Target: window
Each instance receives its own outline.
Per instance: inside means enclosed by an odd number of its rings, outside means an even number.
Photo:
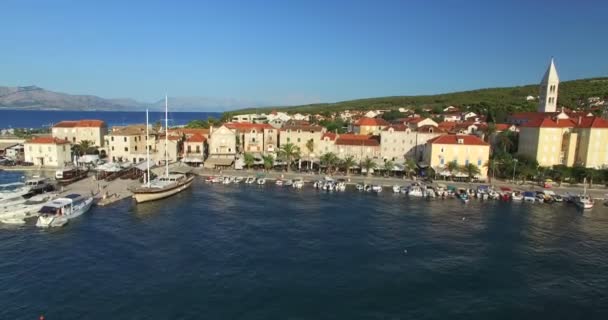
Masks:
[[[112,145],[111,150],[114,151],[114,146],[113,147]]]
[[[124,142],[127,142],[127,137],[125,137],[123,138]]]
[[[200,153],[200,146],[197,145],[196,148],[196,153]],[[191,146],[187,147],[190,148],[190,147]]]
[[[442,157],[440,160],[440,164],[443,165],[444,165],[444,160]]]
[[[465,165],[468,165],[469,164],[469,160],[467,158],[465,161]]]
[[[112,141],[114,141],[114,137],[112,135],[111,140]]]
[[[138,149],[136,145],[134,148],[134,151],[137,151]]]
[[[286,140],[289,144],[290,141],[290,138],[288,136]]]
[[[255,137],[252,137],[252,142],[254,142],[255,144],[256,140]]]
[[[187,152],[190,153],[191,153],[191,147],[189,144],[187,147]],[[198,150],[197,151],[198,153]]]
[[[299,138],[297,138],[297,142],[301,142],[301,139]]]
[[[125,147],[124,150],[126,152],[128,152],[128,147]]]
[[[477,162],[477,166],[481,166],[482,165],[482,161],[479,159]]]

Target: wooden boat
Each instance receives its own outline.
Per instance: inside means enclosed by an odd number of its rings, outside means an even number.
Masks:
[[[83,169],[76,167],[68,167],[61,169],[57,170],[55,174],[55,178],[58,184],[64,186],[86,178],[88,175],[88,169]]]

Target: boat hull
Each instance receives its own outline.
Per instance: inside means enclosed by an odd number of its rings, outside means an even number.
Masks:
[[[135,192],[133,197],[137,203],[141,203],[159,200],[172,196],[190,187],[193,182],[194,178],[192,175],[192,177],[188,177],[186,181],[171,188],[155,191]]]

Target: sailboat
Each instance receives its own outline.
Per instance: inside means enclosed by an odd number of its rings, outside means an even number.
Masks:
[[[146,143],[147,171],[143,184],[133,190],[133,196],[137,203],[141,203],[150,201],[159,200],[176,194],[190,187],[194,179],[193,175],[189,173],[169,173],[168,148],[168,99],[165,95],[165,171],[164,175],[160,176],[153,180],[150,179],[150,157],[149,153],[148,136],[149,135],[148,128],[149,117],[148,116],[148,110],[146,110],[146,134],[147,138]]]
[[[580,208],[585,209],[589,209],[593,208],[594,204],[594,202],[592,198],[586,193],[586,177],[583,182],[584,186],[584,190],[583,194],[576,196],[574,203]]]

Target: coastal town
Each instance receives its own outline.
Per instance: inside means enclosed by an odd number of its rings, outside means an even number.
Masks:
[[[226,121],[195,121],[185,126],[169,126],[168,122],[151,124],[147,123],[108,127],[104,121],[87,119],[62,121],[53,125],[49,134],[37,134],[27,139],[3,135],[0,141],[2,160],[5,169],[57,171],[57,177],[72,177],[74,182],[88,177],[86,189],[101,198],[100,204],[108,204],[131,196],[135,185],[149,183],[156,176],[169,175],[169,168],[207,176],[210,182],[241,182],[245,175],[268,174],[283,183],[284,176],[315,175],[307,179],[319,188],[339,189],[338,185],[318,182],[319,177],[347,177],[344,182],[357,182],[357,188],[363,190],[393,186],[393,191],[407,193],[412,190],[398,186],[396,179],[409,179],[428,182],[437,181],[502,185],[503,191],[509,190],[509,199],[515,194],[511,187],[526,191],[530,184],[541,189],[549,189],[566,184],[575,188],[604,188],[596,183],[606,180],[606,168],[608,164],[608,120],[588,110],[576,110],[558,105],[559,76],[552,59],[540,83],[539,96],[528,98],[538,101],[538,112],[522,112],[510,114],[504,123],[494,122],[464,106],[447,105],[438,112],[423,108],[421,113],[406,107],[395,110],[346,110],[328,115],[289,113],[275,110],[269,113],[235,114]],[[323,124],[337,119],[345,125],[338,127]],[[604,101],[593,100],[596,111],[603,106]],[[364,183],[378,177],[385,178],[386,182]],[[218,177],[230,172],[232,177]],[[133,183],[117,183],[127,179]],[[91,181],[107,181],[103,185]],[[89,170],[96,173],[89,178]]]

